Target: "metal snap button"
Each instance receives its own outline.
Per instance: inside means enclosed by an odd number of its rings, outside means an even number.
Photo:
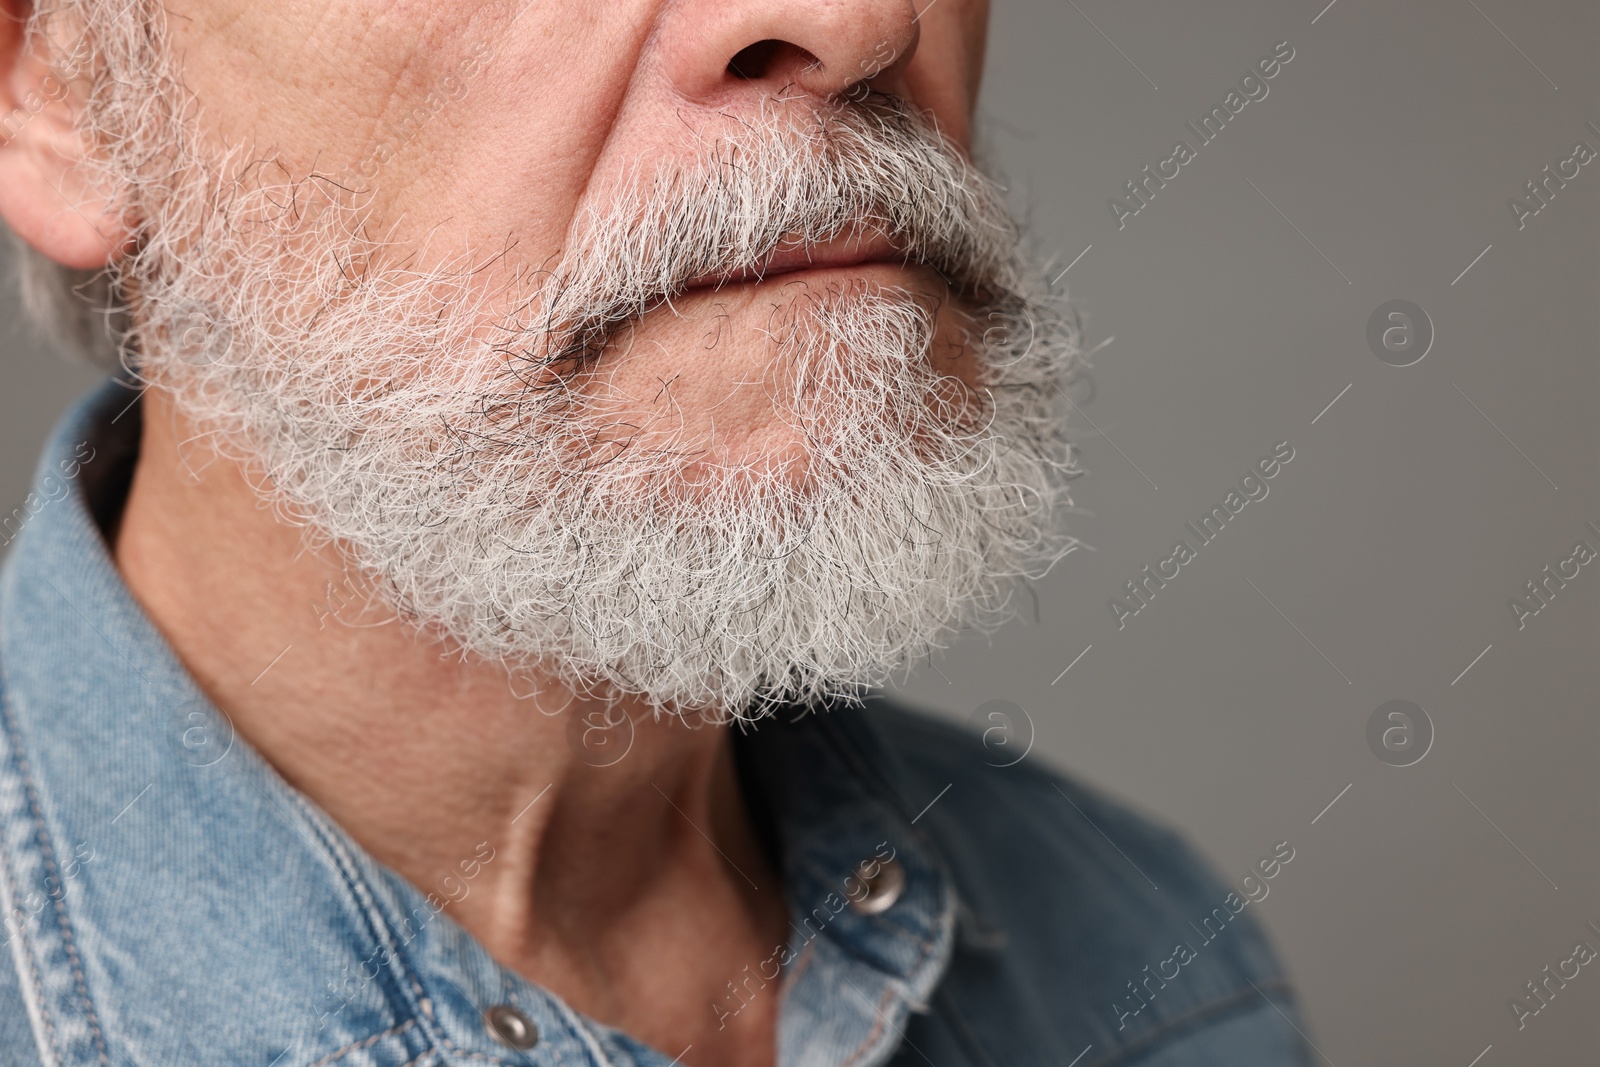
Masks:
[[[857,913],[868,916],[881,914],[893,906],[902,897],[906,883],[906,875],[903,865],[896,859],[890,858],[882,861],[874,859],[865,860],[857,869],[857,875],[865,885],[866,891],[859,899],[851,900],[851,906]]]
[[[534,1023],[522,1012],[511,1005],[494,1005],[485,1011],[484,1016],[491,1035],[504,1044],[516,1050],[530,1050],[538,1044],[539,1036]]]

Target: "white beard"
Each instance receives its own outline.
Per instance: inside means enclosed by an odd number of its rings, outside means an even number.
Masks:
[[[790,121],[752,130],[695,167],[649,176],[580,216],[556,277],[486,293],[465,260],[434,270],[382,266],[393,250],[358,237],[360,213],[324,200],[313,181],[269,189],[219,183],[217,163],[163,196],[128,275],[138,281],[137,369],[267,478],[263,492],[316,540],[335,543],[401,615],[471,656],[548,676],[603,697],[639,696],[655,708],[750,716],[779,701],[824,699],[883,682],[965,626],[998,621],[1015,577],[1054,561],[1073,544],[1054,527],[1072,457],[1062,434],[1059,389],[1077,351],[1073,323],[1030,291],[1000,194],[900,109],[851,106],[821,131]],[[796,302],[772,340],[766,385],[797,446],[779,455],[732,455],[655,423],[629,445],[604,394],[605,373],[624,357],[608,342],[690,279],[756,262],[789,233],[824,241],[867,222],[888,232],[974,297],[985,389],[971,394],[931,368],[935,310],[912,293],[851,285]],[[291,227],[269,206],[290,196],[305,208]]]

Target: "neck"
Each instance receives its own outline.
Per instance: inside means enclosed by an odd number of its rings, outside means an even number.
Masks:
[[[708,1006],[744,964],[767,955],[783,939],[786,917],[777,878],[770,870],[742,802],[727,729],[654,718],[641,705],[624,703],[610,709],[549,681],[515,693],[502,667],[452,656],[443,643],[381,611],[332,550],[306,551],[300,533],[263,507],[243,467],[212,454],[158,389],[145,393],[141,455],[114,547],[125,581],[198,682],[250,743],[380,861],[438,900],[502,963],[564,996],[574,1007],[650,1041],[699,1040],[698,1024],[656,1025],[638,1015],[641,982],[659,1001],[664,960],[687,957],[668,943],[692,912],[714,915],[713,964],[679,978],[685,1016],[716,1022]]]

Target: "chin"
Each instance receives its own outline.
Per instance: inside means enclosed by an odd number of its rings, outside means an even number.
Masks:
[[[920,452],[928,460],[946,433],[974,431],[988,415],[985,362],[973,316],[931,270],[875,262],[861,266],[790,271],[774,277],[694,288],[618,332],[576,384],[591,415],[603,417],[608,445],[615,455],[676,457],[677,476],[664,494],[697,496],[712,492],[813,496],[825,481],[818,468],[845,443]]]

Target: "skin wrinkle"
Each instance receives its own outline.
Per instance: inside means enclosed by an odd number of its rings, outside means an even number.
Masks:
[[[136,207],[133,248],[107,251],[118,290],[135,303],[130,343],[146,380],[142,449],[114,554],[129,587],[201,686],[251,744],[382,863],[426,887],[486,838],[498,852],[451,914],[499,961],[589,1015],[702,1067],[773,1062],[778,998],[752,1006],[722,1031],[711,1008],[728,978],[787,934],[782,882],[754,838],[722,722],[783,700],[849,692],[904,665],[961,623],[990,626],[1009,604],[1011,580],[1071,546],[1047,525],[1066,500],[1056,384],[1075,354],[1076,329],[1043,294],[995,188],[975,171],[966,143],[984,11],[974,0],[943,0],[922,14],[899,0],[841,0],[826,11],[798,0],[565,1],[453,11],[421,0],[370,12],[348,0],[281,6],[180,0],[161,53],[123,30],[158,5],[133,0],[101,28],[103,76],[86,110],[102,151],[82,166]],[[910,245],[907,261],[827,268],[684,291],[687,282],[756,267],[774,249],[860,236],[867,229]],[[632,749],[613,767],[590,766],[568,740],[572,718],[614,710],[633,721]],[[726,65],[750,41],[726,29],[730,11],[749,31],[828,57],[819,68],[781,50],[765,78],[732,79]],[[384,129],[411,113],[481,38],[495,49],[455,98],[398,138]],[[46,254],[66,250],[27,221],[37,205],[0,148],[0,211]],[[337,177],[392,140],[369,199],[310,174]],[[876,63],[886,34],[907,47],[846,102],[841,80]],[[60,0],[63,10],[113,12],[102,0]],[[199,317],[198,352],[179,343]]]
[[[592,153],[579,152],[564,154],[568,169],[576,170],[583,175],[572,195],[561,205],[570,217],[575,214],[577,205],[582,203],[589,194],[599,161],[604,157],[610,144],[609,136],[595,145]],[[616,83],[609,93],[600,93],[586,119],[573,118],[573,127],[588,124],[612,131],[633,79],[620,74],[612,80]],[[535,0],[509,0],[517,9],[517,19]],[[580,5],[579,17],[592,16],[597,8],[603,9],[604,5]],[[582,54],[569,57],[571,64],[583,69]],[[636,60],[645,43],[645,36],[641,34],[638,46],[632,54]],[[632,69],[631,65],[619,64],[617,69],[622,72]],[[526,158],[538,159],[540,154],[536,151],[525,154]],[[449,179],[454,186],[456,180],[453,174]],[[653,25],[653,19],[642,24]]]

